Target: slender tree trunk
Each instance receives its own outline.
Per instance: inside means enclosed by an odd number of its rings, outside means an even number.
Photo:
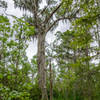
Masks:
[[[92,88],[91,79],[91,75],[89,75],[87,76],[88,86],[88,100],[93,100],[92,95]],[[85,56],[88,57],[89,57],[89,47],[87,45],[85,51]],[[89,73],[90,69],[89,66],[90,68],[90,64],[89,60],[86,60],[87,71],[88,71]]]
[[[44,33],[40,33],[38,36],[38,55],[37,59],[38,67],[38,76],[39,82],[39,86],[41,90],[42,96],[42,100],[48,100],[47,90],[46,85],[46,70],[45,57],[45,34]]]
[[[76,100],[76,91],[77,85],[75,81],[74,85],[73,94],[73,100]],[[73,60],[75,64],[77,59],[76,53],[76,50],[74,50],[74,55]],[[77,69],[74,71],[77,72]]]
[[[49,69],[50,71],[50,100],[53,100],[53,84],[52,73],[53,75],[52,71],[51,60],[50,61]]]

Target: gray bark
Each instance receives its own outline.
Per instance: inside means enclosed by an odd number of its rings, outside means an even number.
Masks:
[[[51,59],[50,62],[50,66],[49,64],[50,68],[49,66],[50,74],[50,100],[53,100],[53,80],[52,75],[53,77],[52,73],[53,74],[52,70]]]
[[[46,85],[46,70],[45,57],[45,34],[44,33],[40,33],[38,36],[38,54],[37,58],[38,68],[38,76],[39,82],[39,86],[41,90],[42,96],[42,100],[48,100],[47,90]]]

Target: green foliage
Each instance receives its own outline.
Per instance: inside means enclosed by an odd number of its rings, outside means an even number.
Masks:
[[[53,47],[50,48],[51,45],[46,48],[46,60],[47,70],[46,68],[47,74],[47,85],[48,95],[50,92],[50,73],[49,66],[50,62],[49,60],[51,59],[53,86],[53,100],[100,100],[100,34],[99,29],[100,25],[100,3],[96,0],[62,0],[63,4],[57,12],[56,11],[55,17],[57,18],[61,18],[58,16],[64,17],[68,16],[69,17],[75,17],[71,19],[70,18],[70,23],[71,27],[69,29],[62,33],[63,32],[57,32],[56,37],[57,37],[53,44]],[[34,36],[37,31],[36,26],[35,27],[35,28],[25,21],[25,18],[16,18],[15,16],[12,25],[9,20],[6,16],[1,15],[3,16],[0,16],[0,100],[40,100],[41,96],[41,93],[38,84],[38,76],[37,78],[38,71],[37,60],[37,56],[33,56],[33,59],[29,63],[28,58],[26,55],[26,50],[28,46],[27,42],[31,40],[30,37]],[[39,18],[39,23],[45,22],[44,21],[44,19],[49,17],[51,12],[57,7],[54,4],[58,3],[56,1],[50,0],[52,1],[47,0],[48,3],[50,3],[50,7],[45,9],[45,10]],[[51,19],[48,23],[46,27],[44,24],[42,31],[54,22],[55,21]],[[30,8],[29,2],[27,6],[29,11],[32,11],[31,6]],[[36,20],[32,20],[30,16],[30,22],[32,21],[35,26]],[[40,15],[41,9],[37,9],[39,10],[39,14],[37,15]],[[0,3],[0,8],[1,6],[1,1]],[[25,6],[24,9],[26,9]],[[21,5],[16,5],[19,6]]]
[[[26,50],[28,46],[27,43],[28,40],[30,40],[30,38],[29,36],[34,34],[34,27],[30,27],[22,18],[19,19],[15,18],[14,21],[13,25],[10,25],[9,20],[6,18],[8,17],[0,16],[0,45],[1,43],[0,52],[0,100],[31,100],[30,95],[30,90],[31,90],[33,85],[31,80],[29,76],[27,75],[31,74],[31,64],[30,64],[26,55]]]
[[[56,84],[58,88],[58,92],[60,90],[60,93],[63,99],[60,100],[63,100],[65,95],[66,95],[65,100],[67,99],[70,100],[91,100],[91,99],[95,100],[99,100],[100,96],[96,96],[99,94],[99,89],[100,89],[98,85],[98,87],[96,87],[98,83],[96,82],[97,72],[99,77],[100,74],[99,69],[98,65],[99,67],[100,62],[98,56],[98,50],[94,48],[99,48],[100,48],[100,46],[99,45],[95,47],[93,44],[98,44],[98,43],[99,42],[95,43],[96,42],[95,38],[94,38],[96,30],[93,28],[99,23],[98,18],[99,20],[98,11],[100,8],[97,6],[94,7],[94,2],[95,1],[91,0],[88,2],[92,6],[88,7],[85,1],[80,2],[81,11],[84,13],[78,19],[74,20],[72,20],[71,25],[72,25],[70,29],[63,33],[59,32],[56,34],[57,38],[55,42],[54,43],[54,47],[56,48],[53,48],[55,52],[55,54],[54,56],[57,62],[59,74],[58,75]],[[66,5],[68,4],[68,0],[64,0],[63,2],[65,2],[65,6],[63,7],[67,7]],[[97,33],[98,35],[98,36],[96,35],[99,39],[97,40],[100,41],[99,32],[99,29]],[[92,53],[96,52],[95,53],[95,54]],[[98,88],[98,90],[95,89]],[[65,91],[63,92],[61,92],[61,91]],[[57,96],[56,98],[58,99]],[[77,1],[76,3],[78,3]],[[100,27],[99,25],[98,27]],[[94,59],[94,63],[93,61]],[[67,93],[65,94],[63,93]],[[97,27],[96,28],[97,30]],[[96,63],[97,62],[99,63]]]

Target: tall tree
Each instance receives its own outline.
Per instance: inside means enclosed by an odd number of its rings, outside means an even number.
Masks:
[[[29,11],[33,14],[32,19],[33,23],[32,21],[31,25],[34,25],[36,30],[35,33],[38,39],[38,51],[37,56],[38,70],[39,86],[41,90],[42,94],[42,100],[48,100],[46,85],[46,73],[45,56],[45,38],[47,33],[57,25],[60,20],[70,19],[74,16],[77,11],[77,10],[74,11],[74,15],[70,13],[67,13],[66,15],[66,11],[68,12],[70,12],[66,10],[62,12],[62,9],[60,9],[61,7],[64,3],[64,1],[58,0],[60,1],[52,0],[46,0],[46,6],[41,9],[41,5],[39,4],[42,4],[43,0],[13,0],[15,4],[15,6]],[[71,4],[73,4],[73,0],[71,0],[71,3],[70,0],[68,0],[68,2],[67,6],[70,6],[69,9],[71,6]]]
[[[67,32],[61,33],[59,32],[57,35],[57,41],[54,47],[56,47],[56,57],[57,61],[60,71],[59,79],[61,79],[64,89],[65,87],[67,88],[68,96],[69,99],[77,100],[82,98],[83,100],[87,99],[88,100],[96,100],[93,98],[99,98],[97,94],[95,97],[95,90],[97,83],[95,80],[97,77],[97,72],[99,77],[100,72],[99,74],[98,70],[99,72],[100,65],[98,57],[99,51],[98,53],[99,49],[100,51],[98,43],[99,37],[98,27],[95,26],[98,25],[98,21],[100,14],[99,12],[100,6],[94,5],[97,2],[90,0],[91,2],[89,7],[88,8],[87,4],[84,4],[81,14],[82,13],[84,14],[84,16],[81,15],[79,19],[75,20],[74,21],[70,30],[65,31]],[[70,97],[70,94],[73,94],[73,97]],[[96,94],[100,93],[97,90]],[[65,82],[66,84],[64,88],[64,86]],[[78,88],[77,86],[78,83]],[[95,38],[96,36],[96,40]],[[98,46],[95,46],[96,45]]]
[[[38,55],[37,59],[38,69],[39,87],[41,88],[42,96],[42,100],[48,100],[46,85],[46,73],[45,56],[45,38],[47,33],[51,30],[55,28],[56,25],[57,27],[58,22],[62,20],[69,20],[67,19],[71,20],[73,18],[77,18],[77,12],[78,14],[80,10],[81,11],[80,14],[82,13],[84,13],[83,10],[86,6],[87,8],[87,4],[91,4],[90,3],[94,4],[94,0],[88,0],[90,1],[84,0],[85,1],[81,0],[76,0],[78,1],[72,0],[58,0],[60,1],[52,0],[46,0],[46,6],[42,7],[41,6],[41,5],[43,1],[44,0],[13,0],[15,4],[15,6],[20,8],[26,10],[30,11],[32,14],[32,22],[30,22],[30,24],[35,26],[35,33],[38,39],[38,50],[37,57]],[[84,9],[86,10],[88,8]],[[81,14],[83,15],[85,14]]]

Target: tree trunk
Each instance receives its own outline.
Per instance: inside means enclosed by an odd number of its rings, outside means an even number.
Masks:
[[[52,71],[51,60],[50,61],[49,69],[50,71],[50,100],[53,100],[53,84],[52,73],[53,75]]]
[[[38,70],[38,75],[39,87],[41,91],[42,95],[42,100],[48,100],[47,90],[46,85],[46,70],[45,57],[45,34],[44,33],[40,33],[38,36],[38,55],[37,53],[38,57],[37,55]]]

